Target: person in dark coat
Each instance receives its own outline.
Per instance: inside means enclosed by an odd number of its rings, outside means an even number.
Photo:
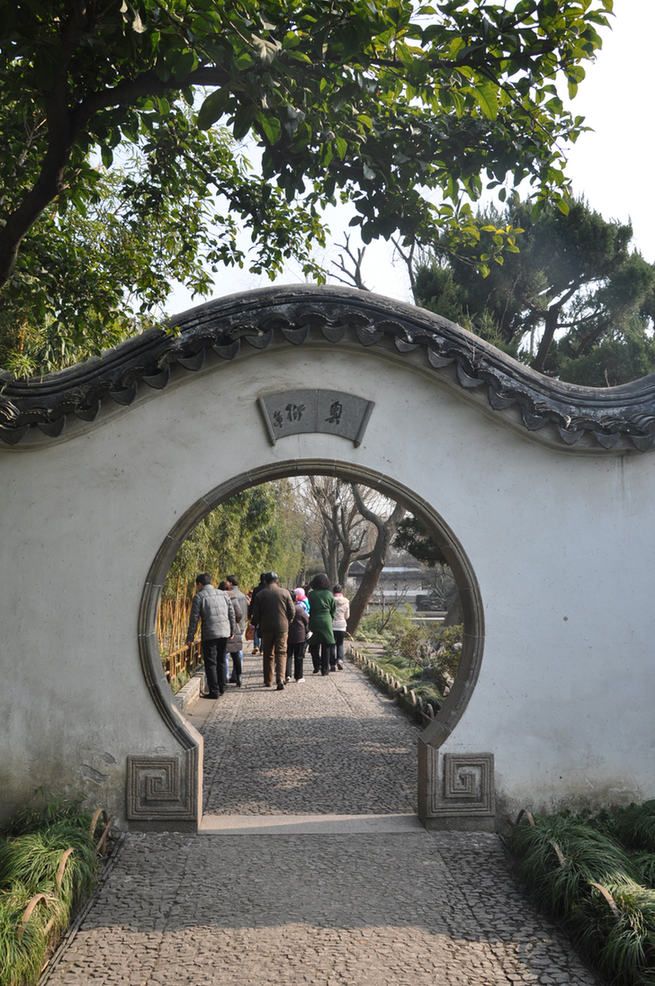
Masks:
[[[329,587],[330,583],[327,575],[323,573],[315,576],[310,583],[311,593],[309,594],[310,612],[308,625],[312,635],[309,647],[313,663],[313,673],[325,675],[329,674],[330,664],[330,659],[335,642],[332,626],[333,618],[336,611],[336,605],[334,597]]]
[[[254,634],[252,654],[263,653],[263,648],[258,626],[254,620],[253,611],[253,602],[257,594],[261,591],[266,588],[266,584],[265,579],[266,573],[260,573],[260,583],[252,589],[250,595],[250,601],[247,613],[248,620],[254,625]]]
[[[295,605],[288,590],[281,588],[278,584],[278,575],[274,572],[268,572],[265,576],[266,587],[254,596],[251,604],[254,622],[260,629],[263,647],[263,660],[264,682],[266,687],[272,686],[274,667],[278,690],[283,690],[285,685],[287,654],[287,643],[289,624],[295,617]]]
[[[296,613],[294,618],[289,625],[287,649],[287,682],[291,681],[292,669],[296,683],[304,682],[303,666],[306,643],[306,637],[309,619],[306,606],[299,598],[298,594],[305,592],[301,589],[295,589],[294,594],[296,599],[295,606]]]

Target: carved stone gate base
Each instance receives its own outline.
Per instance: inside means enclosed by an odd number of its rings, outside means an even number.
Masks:
[[[200,805],[202,794],[202,761],[200,748],[196,747],[178,755],[166,756],[130,756],[127,760],[127,817],[132,831],[197,831],[200,820]]]
[[[439,750],[418,738],[418,773],[419,817],[426,830],[439,830],[495,831],[494,765],[494,758],[492,753],[472,754],[439,754]]]

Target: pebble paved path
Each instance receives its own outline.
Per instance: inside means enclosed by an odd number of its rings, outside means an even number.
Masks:
[[[225,696],[214,703],[201,699],[197,706],[207,706],[212,710],[200,728],[205,740],[204,777],[204,811],[214,814],[268,814],[329,813],[350,814],[416,812],[416,747],[419,729],[390,699],[365,683],[359,671],[347,661],[344,671],[325,676],[311,674],[311,660],[305,660],[305,683],[289,683],[282,692],[263,686],[262,658],[247,654],[244,664],[244,688],[229,687]]]
[[[594,986],[597,982],[552,924],[534,911],[511,876],[501,840],[489,834],[407,832],[392,834],[372,830],[368,833],[200,835],[127,835],[80,927],[44,978],[49,986],[269,986],[517,986]],[[212,812],[281,814],[297,812],[407,812],[414,799],[415,763],[410,763],[417,730],[349,664],[344,672],[278,692],[260,687],[257,664],[251,660],[247,687],[232,690],[215,704],[199,701],[192,715],[206,734],[207,805]],[[240,757],[246,778],[231,764]]]

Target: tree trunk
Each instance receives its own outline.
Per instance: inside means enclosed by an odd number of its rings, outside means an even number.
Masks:
[[[462,603],[459,591],[456,589],[451,598],[448,604],[447,613],[441,626],[452,626],[462,624],[464,620]]]
[[[401,505],[397,504],[387,520],[383,520],[365,507],[357,488],[354,484],[353,491],[360,513],[374,524],[377,530],[377,537],[369,558],[361,583],[350,605],[350,615],[347,625],[347,631],[353,637],[376,588],[383,568],[385,564],[389,546],[395,534],[397,526],[404,516],[406,511]]]
[[[544,331],[533,366],[534,369],[543,372],[545,362],[552,344],[557,327],[559,315],[560,307],[553,307],[546,312]]]
[[[339,541],[335,538],[331,538],[327,543],[321,545],[321,553],[325,571],[332,585],[337,579],[337,572]]]
[[[540,372],[544,372],[545,363],[558,327],[560,315],[565,304],[569,301],[580,285],[576,282],[559,300],[548,309],[545,315],[545,324],[544,331],[533,366],[534,369]]]

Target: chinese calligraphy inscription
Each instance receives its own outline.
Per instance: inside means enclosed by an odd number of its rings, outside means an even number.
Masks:
[[[278,439],[292,434],[320,432],[339,435],[353,441],[356,447],[360,445],[375,403],[358,396],[340,392],[320,390],[298,390],[274,394],[259,398],[258,402],[271,444],[275,444]]]

